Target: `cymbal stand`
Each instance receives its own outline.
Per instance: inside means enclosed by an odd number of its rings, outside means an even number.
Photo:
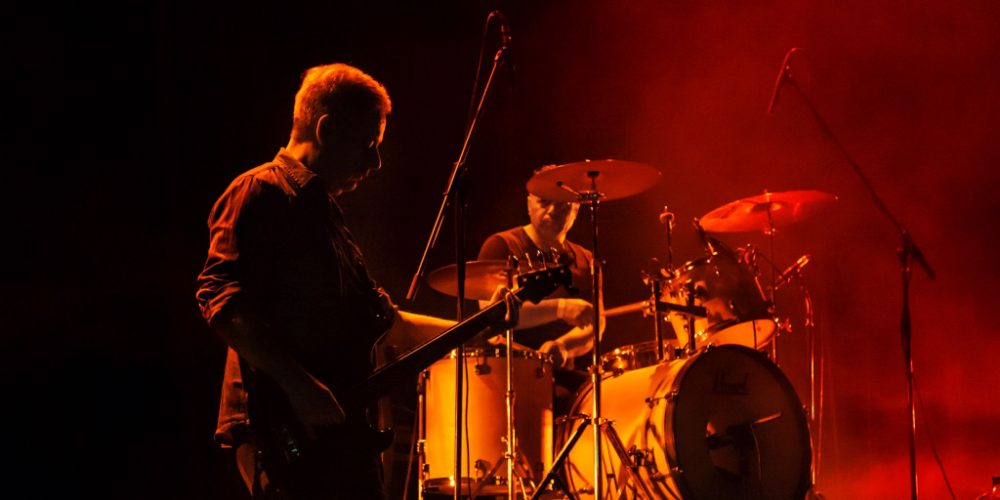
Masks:
[[[774,236],[776,229],[773,218],[772,207],[770,200],[770,193],[765,190],[764,194],[768,197],[767,206],[767,210],[768,222],[764,233],[768,235],[770,250],[770,262],[775,263],[775,255]],[[777,310],[775,300],[776,270],[772,264],[770,272],[771,284],[769,301],[770,299],[772,313]],[[778,340],[780,333],[780,329],[776,329],[774,338],[771,342],[771,355],[772,361],[777,367],[778,363]]]
[[[593,236],[591,270],[594,318],[592,324],[593,340],[592,363],[590,369],[593,392],[593,408],[591,416],[581,415],[585,422],[593,425],[594,455],[594,500],[603,500],[604,484],[602,457],[602,438],[607,439],[624,467],[629,478],[635,483],[637,491],[642,491],[644,497],[650,500],[654,498],[648,486],[639,476],[638,468],[625,449],[617,433],[609,422],[601,418],[602,388],[603,369],[600,357],[600,336],[602,268],[598,248],[599,233],[598,212],[600,202],[605,196],[597,187],[598,170],[586,173],[591,181],[591,191],[577,192],[561,182],[557,183],[559,187],[575,195],[581,204],[587,204],[590,209]],[[555,463],[552,468],[542,480],[532,499],[537,499],[546,483],[553,479],[558,469]],[[577,443],[578,435],[573,438],[558,455],[562,458],[568,455],[569,451]],[[577,434],[582,434],[581,430],[584,425],[577,429]]]
[[[688,340],[686,347],[683,351],[684,357],[691,357],[697,352],[696,345],[695,315],[687,314]],[[687,298],[686,302],[688,308],[694,308],[696,284],[689,280],[682,285]]]
[[[663,362],[665,358],[663,336],[662,332],[661,301],[661,276],[653,277],[653,273],[647,273],[647,279],[651,288],[651,302],[653,306],[654,329],[657,357],[657,362]],[[674,223],[674,214],[669,211],[667,206],[664,206],[664,211],[659,217],[660,223],[664,225],[667,242],[667,263],[666,274],[672,278],[674,274],[672,248],[672,230]]]
[[[654,327],[654,337],[656,346],[657,362],[663,362],[665,358],[664,347],[664,342],[662,330],[662,320],[663,322],[661,303],[661,276],[659,269],[646,273],[645,278],[646,283],[650,286],[651,299],[650,300],[653,309]]]
[[[805,324],[810,363],[810,404],[809,419],[816,434],[813,449],[813,458],[811,464],[812,483],[816,484],[820,466],[822,429],[822,376],[823,364],[822,341],[820,341],[820,372],[819,391],[820,399],[818,413],[816,395],[817,390],[816,369],[816,344],[814,314],[812,299],[804,277],[799,269],[795,271],[794,278],[798,280],[799,287],[804,296],[805,312]]]
[[[668,211],[668,207],[664,206],[664,212],[659,217],[660,223],[664,225],[666,237],[667,237],[667,266],[666,270],[668,274],[672,276],[674,272],[672,249],[672,229],[674,225],[674,214]]]
[[[470,498],[474,499],[489,479],[493,477],[500,467],[506,463],[507,467],[507,487],[508,499],[516,500],[516,485],[521,483],[523,479],[514,468],[517,463],[515,413],[515,404],[516,396],[513,378],[513,328],[505,330],[506,356],[506,393],[505,397],[506,411],[506,429],[507,433],[504,439],[506,443],[506,449],[503,455],[486,474],[471,493]],[[514,276],[518,269],[518,263],[517,258],[509,255],[506,268],[507,285],[508,289],[513,289],[514,283]],[[544,268],[544,261],[541,262]]]

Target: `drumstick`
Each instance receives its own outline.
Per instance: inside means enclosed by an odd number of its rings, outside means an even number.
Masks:
[[[650,301],[643,301],[616,307],[603,311],[605,317],[611,317],[644,310],[651,306]]]

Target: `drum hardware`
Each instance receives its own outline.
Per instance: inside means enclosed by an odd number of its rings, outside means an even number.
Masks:
[[[668,207],[664,205],[664,212],[659,217],[660,223],[664,225],[666,237],[667,237],[667,256],[668,258],[666,270],[668,274],[672,274],[674,270],[673,264],[672,245],[672,231],[674,224],[674,214],[668,211]]]
[[[715,232],[741,232],[763,230],[769,241],[770,260],[773,264],[775,255],[774,236],[779,225],[784,226],[810,218],[838,198],[834,195],[818,191],[791,191],[774,193],[766,191],[761,195],[737,200],[712,210],[698,221],[698,225],[706,231]],[[769,295],[772,308],[775,308],[776,270],[772,265],[770,274],[771,284]],[[778,351],[777,342],[771,342],[771,356],[774,363],[778,364]]]
[[[652,499],[647,485],[641,480],[614,429],[608,422],[601,418],[601,386],[603,375],[600,353],[601,339],[600,331],[602,295],[601,262],[598,245],[599,237],[598,211],[600,202],[627,197],[644,191],[658,182],[661,175],[657,169],[643,164],[613,160],[593,161],[588,160],[544,169],[537,172],[528,182],[526,188],[531,194],[547,200],[575,202],[588,205],[590,209],[592,228],[592,249],[591,270],[594,318],[592,323],[593,345],[591,375],[594,397],[593,410],[590,421],[593,425],[595,494],[596,498],[601,498],[604,491],[601,457],[602,436],[609,440],[619,458],[629,472],[629,477],[638,489],[642,488],[646,498]],[[539,485],[544,488],[558,469],[555,464]],[[578,438],[573,440],[560,453],[560,457],[566,456]],[[541,488],[536,491],[531,500],[536,500],[542,493]]]
[[[687,344],[683,352],[683,356],[688,357],[692,356],[696,351],[696,346],[695,315],[686,315],[687,319],[687,333],[688,335]],[[682,288],[686,294],[687,307],[691,308],[695,306],[695,302],[696,287],[693,281],[688,280],[683,284]]]
[[[809,360],[809,404],[806,410],[811,429],[815,429],[816,433],[812,459],[812,480],[815,485],[819,470],[821,456],[822,434],[822,382],[823,364],[822,339],[817,337],[815,328],[814,311],[810,292],[806,283],[802,270],[811,260],[811,255],[804,254],[785,270],[781,271],[774,283],[772,292],[795,280],[802,294],[805,308],[805,318],[804,323]],[[778,330],[787,333],[791,333],[791,322],[786,319]],[[765,259],[773,271],[778,271],[777,267],[772,261]],[[817,382],[817,361],[819,365],[819,379]],[[818,355],[816,347],[817,343],[821,346]],[[817,393],[819,393],[819,401],[817,410]]]
[[[660,317],[662,311],[660,306],[661,288],[659,260],[653,259],[657,269],[653,272],[645,273],[644,281],[650,288],[651,297],[650,302],[652,303],[654,322],[654,338],[658,363],[662,362],[665,358],[662,328]],[[672,264],[668,264],[668,267],[672,268]],[[670,226],[669,221],[666,226]]]

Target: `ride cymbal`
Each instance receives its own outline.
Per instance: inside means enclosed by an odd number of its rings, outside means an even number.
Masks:
[[[592,197],[604,201],[623,198],[637,194],[651,188],[660,180],[661,174],[659,170],[646,164],[617,160],[586,161],[546,167],[537,171],[527,183],[527,190],[534,195],[547,200],[558,202],[580,202]]]
[[[504,260],[485,260],[483,261],[470,261],[466,263],[465,295],[468,300],[490,300],[498,286],[508,286],[508,263]],[[457,270],[457,265],[452,264],[435,270],[427,275],[426,280],[427,284],[437,291],[454,297],[458,297]],[[525,265],[520,267],[525,270]]]
[[[773,192],[738,200],[714,209],[701,218],[699,222],[703,229],[710,232],[738,232],[762,230],[766,231],[769,225],[782,226],[808,219],[838,198],[834,195],[816,190]]]

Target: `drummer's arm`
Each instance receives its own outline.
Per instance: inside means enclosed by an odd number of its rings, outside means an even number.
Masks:
[[[566,368],[572,368],[571,364],[572,359],[583,355],[590,351],[593,347],[593,329],[591,324],[583,327],[577,326],[572,329],[555,340],[546,342],[540,347],[540,351],[552,354],[561,367]],[[602,340],[606,325],[606,318],[602,315],[600,319],[600,328],[599,333]]]
[[[574,326],[586,326],[592,322],[593,314],[593,309],[589,302],[581,299],[565,298],[561,299],[545,299],[536,304],[526,302],[521,305],[518,323],[514,330],[526,329],[562,320]],[[485,301],[479,301],[480,309],[484,308],[491,302]]]

